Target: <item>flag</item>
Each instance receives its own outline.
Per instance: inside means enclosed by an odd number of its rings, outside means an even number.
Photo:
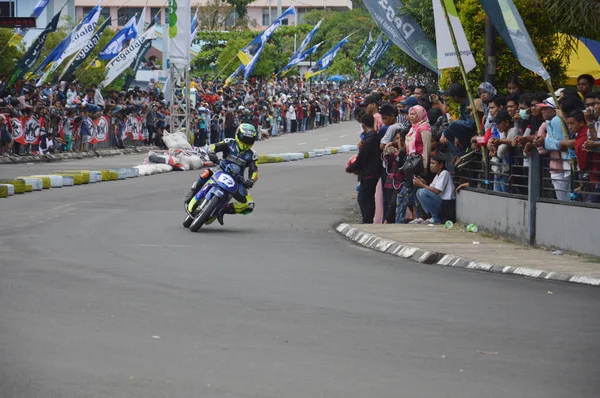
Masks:
[[[130,67],[133,73],[128,76],[122,89],[123,90],[127,90],[135,78],[137,71],[139,68],[141,63],[145,58],[145,57],[148,52],[152,47],[152,40],[146,40],[142,45],[137,54]]]
[[[198,9],[197,7],[196,12],[196,14],[195,14],[191,24],[191,31],[192,29],[191,35],[190,46],[191,46],[197,34],[199,27],[197,19]]]
[[[141,35],[109,62],[106,67],[107,73],[105,80],[101,83],[101,87],[105,87],[132,65],[133,62],[146,41],[152,41],[155,37],[155,25],[151,24],[149,28]]]
[[[519,61],[523,67],[537,74],[545,80],[549,80],[550,76],[542,64],[535,49],[521,17],[512,0],[479,0],[482,6],[489,19],[505,42]]]
[[[100,6],[95,6],[80,23],[80,27],[73,36],[69,45],[65,50],[62,56],[63,59],[81,50],[89,41],[94,34],[101,11]]]
[[[240,64],[236,70],[226,79],[225,83],[225,87],[229,86],[232,83],[236,76],[240,74],[245,68],[246,67],[242,64]]]
[[[126,41],[137,38],[138,34],[136,23],[136,16],[133,16],[113,38],[109,42],[100,52],[96,58],[108,60],[114,58],[122,50],[124,45]]]
[[[290,61],[279,73],[279,74],[284,75],[286,74],[288,70],[289,70],[308,57],[314,54],[322,43],[322,41],[304,52],[299,56],[295,58],[290,60]]]
[[[41,86],[56,69],[63,63],[66,58],[82,49],[90,40],[94,33],[100,14],[101,9],[100,6],[95,6],[82,21],[78,30],[71,35],[71,40],[62,53],[57,59],[55,58],[38,81],[35,86],[37,87]]]
[[[363,44],[359,52],[359,53],[355,59],[357,62],[362,59],[362,58],[366,53],[368,48],[372,42],[373,40],[372,36],[372,32],[370,30],[368,38],[366,40]]]
[[[48,34],[56,30],[60,17],[62,11],[59,11],[32,44],[24,55],[19,61],[8,80],[5,88],[8,88],[18,80],[33,67],[39,58],[42,49]]]
[[[193,19],[191,23],[191,31],[193,37],[198,25],[197,16],[198,12],[198,8],[197,8]]]
[[[172,65],[176,65],[183,68],[189,68],[190,58],[191,28],[191,11],[190,0],[168,0],[168,17],[169,25],[168,29],[169,45],[167,57]]]
[[[403,4],[401,0],[362,0],[371,15],[378,26],[392,42],[413,59],[432,71],[437,72],[437,55],[435,45],[424,33],[421,28],[412,16],[408,15],[398,16],[398,10],[402,8]]]
[[[59,59],[71,43],[74,36],[79,30],[83,25],[88,23],[90,18],[94,16],[96,7],[97,9],[100,6],[95,6],[87,15],[61,42],[58,46],[53,49],[53,50],[36,69],[33,74],[37,74],[42,70],[49,64]]]
[[[383,78],[389,75],[390,74],[397,68],[394,62],[392,62],[385,70],[381,72],[378,76],[379,79]]]
[[[348,42],[349,35],[343,39],[331,49],[310,69],[305,73],[305,80],[311,77],[319,74],[325,71],[330,66],[338,52],[344,44]]]
[[[50,0],[39,0],[32,13],[31,16],[32,17],[38,18],[44,10],[48,4]]]
[[[372,67],[373,63],[373,61],[376,56],[380,51],[384,44],[383,39],[383,35],[384,34],[380,33],[375,42],[375,43],[369,52],[367,56],[367,60],[366,61],[365,66],[367,66],[367,69]]]
[[[249,63],[245,66],[244,71],[244,77],[247,81],[250,76],[264,48],[263,44],[254,55]]]
[[[97,30],[90,40],[79,52],[75,57],[73,57],[64,69],[60,76],[59,75],[58,82],[63,76],[67,76],[75,72],[75,71],[83,62],[89,55],[99,42],[103,32],[110,23],[112,19],[107,18],[103,23]]]
[[[16,28],[15,32],[7,44],[12,47],[16,47],[21,41],[29,29]],[[48,4],[50,0],[39,0],[33,11],[30,16],[37,19],[41,14],[44,10]],[[62,12],[62,7],[61,10]]]
[[[444,1],[445,7],[448,14],[456,40],[464,67],[467,73],[477,66],[467,40],[456,9],[453,0],[433,0],[433,6],[435,27],[436,39],[436,46],[438,57],[438,69],[443,69],[459,67],[458,59],[451,38],[450,31],[441,2]]]
[[[286,66],[280,70],[279,74],[284,74],[290,69],[296,65],[308,56],[314,53],[318,47],[318,45],[311,48],[312,52],[304,51],[314,36],[323,20],[320,20],[313,28],[305,38],[298,49],[296,51],[291,57]]]
[[[285,11],[264,31],[249,43],[248,45],[238,52],[238,56],[243,65],[247,65],[251,60],[252,56],[258,51],[258,49],[264,45],[281,24],[283,20],[292,15],[296,15],[295,7],[291,6]]]
[[[392,43],[391,40],[387,39],[373,56],[372,58],[368,58],[367,63],[368,68],[373,68],[377,63],[383,56],[391,47]]]
[[[321,24],[323,20],[321,19],[313,28],[305,38],[302,42],[300,46],[296,51],[292,58],[294,58],[294,56],[300,56],[305,50],[316,33]]]
[[[137,34],[141,34],[139,33],[145,31],[145,21],[146,11],[146,7],[144,7],[141,14],[137,17],[137,21],[136,30]],[[151,23],[152,23],[157,21],[151,21]]]

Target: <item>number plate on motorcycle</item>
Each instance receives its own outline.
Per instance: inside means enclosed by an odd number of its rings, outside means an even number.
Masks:
[[[221,174],[218,179],[217,181],[220,183],[221,183],[230,188],[233,188],[235,185],[235,181],[229,176],[225,174]]]

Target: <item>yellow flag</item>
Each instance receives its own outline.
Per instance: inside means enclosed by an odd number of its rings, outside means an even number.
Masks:
[[[18,46],[18,45],[21,41],[23,38],[23,36],[19,34],[15,33],[11,38],[8,43],[9,46],[14,47]]]
[[[307,79],[317,75],[324,72],[326,70],[320,70],[315,72],[311,72],[310,70],[306,72],[304,77]]]
[[[240,60],[244,66],[248,65],[250,63],[251,59],[251,57],[247,54],[244,52],[240,50],[237,55]]]

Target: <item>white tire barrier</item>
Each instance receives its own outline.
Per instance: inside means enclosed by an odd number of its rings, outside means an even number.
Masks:
[[[5,187],[7,188],[8,192],[8,196],[13,196],[14,194],[14,186],[10,184],[0,184],[0,186]]]
[[[74,178],[75,177],[63,175],[65,176],[62,176],[62,186],[65,187],[73,186],[74,184]]]
[[[18,179],[24,180],[27,184],[32,186],[32,190],[35,191],[40,191],[43,189],[42,180],[41,178],[29,177],[19,177]]]
[[[30,177],[48,177],[50,180],[50,184],[51,188],[59,188],[63,187],[63,177],[59,175],[34,175]]]

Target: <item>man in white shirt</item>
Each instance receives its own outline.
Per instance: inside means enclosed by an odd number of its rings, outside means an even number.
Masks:
[[[430,219],[425,220],[418,218],[410,223],[417,224],[425,223],[430,224],[438,224],[442,223],[442,219],[445,215],[442,214],[444,202],[451,205],[455,202],[455,189],[452,177],[449,172],[445,169],[444,163],[445,159],[441,156],[436,154],[430,159],[430,170],[435,173],[435,177],[431,184],[427,186],[426,181],[419,177],[414,177],[413,182],[415,187],[419,188],[416,194],[417,199],[425,212],[431,215]]]

